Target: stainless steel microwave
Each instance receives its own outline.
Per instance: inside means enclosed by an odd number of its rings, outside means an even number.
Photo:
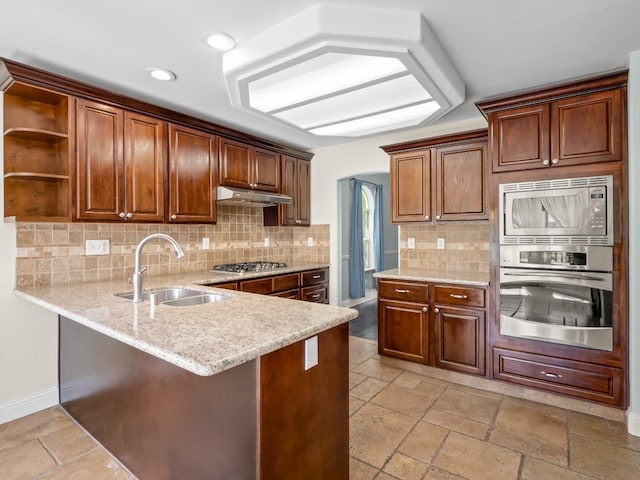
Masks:
[[[500,243],[504,245],[514,244],[589,245],[612,246],[614,241],[613,226],[613,177],[609,175],[601,176],[546,180],[503,184],[499,185],[499,196]]]

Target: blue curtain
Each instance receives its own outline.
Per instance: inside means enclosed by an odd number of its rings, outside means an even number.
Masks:
[[[373,243],[374,263],[375,271],[379,272],[384,270],[384,245],[383,222],[383,189],[382,185],[376,185],[374,191],[374,207],[373,230]]]
[[[353,190],[351,210],[351,216],[349,262],[349,294],[350,298],[361,298],[365,296],[364,262],[363,243],[362,195],[362,181],[355,179],[353,183]]]

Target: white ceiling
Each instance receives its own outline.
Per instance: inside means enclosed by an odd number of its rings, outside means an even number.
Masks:
[[[311,149],[354,140],[347,138],[314,136],[230,106],[222,75],[222,54],[207,47],[201,39],[203,32],[218,30],[228,33],[239,43],[316,2],[311,0],[112,0],[99,2],[83,0],[0,0],[0,56],[38,67],[286,144]],[[640,50],[640,0],[393,0],[326,0],[326,2],[421,11],[467,85],[467,99],[462,105],[437,122],[441,124],[480,117],[474,101],[534,86],[626,67],[629,52]],[[145,68],[160,65],[175,72],[179,78],[174,82],[159,82],[146,75]]]

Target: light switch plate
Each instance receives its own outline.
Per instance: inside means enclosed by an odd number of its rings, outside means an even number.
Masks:
[[[410,237],[408,238],[407,247],[409,249],[415,249],[415,239],[414,237]]]
[[[318,338],[319,337],[315,336],[305,340],[304,368],[307,370],[317,365],[318,365]]]
[[[87,256],[98,255],[109,255],[109,239],[106,240],[86,240],[85,245],[85,253]]]
[[[205,250],[210,248],[210,239],[207,237],[203,237],[202,240],[202,249]]]
[[[313,237],[308,237],[307,240],[307,246],[312,247],[314,245],[313,241]]]
[[[269,247],[270,245],[270,239],[267,237],[265,237],[264,240],[264,247]]]
[[[444,249],[445,247],[445,239],[443,238],[437,238],[437,249]]]

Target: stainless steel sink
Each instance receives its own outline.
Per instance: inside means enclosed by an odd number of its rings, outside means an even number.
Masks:
[[[168,287],[157,289],[149,290],[142,292],[142,301],[149,301],[152,295],[155,295],[158,303],[171,306],[189,306],[221,301],[232,297],[229,295],[221,294],[187,288],[177,287]],[[132,292],[114,294],[124,299],[133,300],[134,294]]]

